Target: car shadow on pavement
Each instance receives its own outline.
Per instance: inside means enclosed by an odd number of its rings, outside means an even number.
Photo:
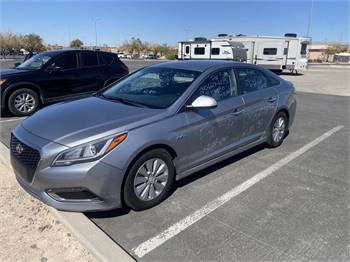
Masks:
[[[186,186],[197,180],[201,179],[201,178],[210,174],[224,167],[232,164],[247,157],[256,153],[266,148],[267,147],[263,144],[257,146],[246,151],[224,160],[218,163],[206,168],[187,177],[178,181],[176,181],[170,194],[170,196],[179,188]],[[121,216],[128,214],[132,210],[126,206],[121,208],[109,211],[99,212],[87,212],[83,213],[90,219],[103,218],[109,218]]]

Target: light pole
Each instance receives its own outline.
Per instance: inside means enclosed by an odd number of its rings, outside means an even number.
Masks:
[[[309,37],[310,32],[311,22],[312,15],[314,2],[315,1],[311,0],[311,5],[309,13],[308,21],[307,30],[306,36]]]
[[[97,21],[98,21],[102,20],[99,18],[95,18],[94,22],[95,36],[95,50],[97,47],[97,42],[98,44],[97,39]]]

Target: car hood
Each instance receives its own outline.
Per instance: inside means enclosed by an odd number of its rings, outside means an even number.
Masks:
[[[22,126],[29,132],[38,136],[55,142],[70,147],[107,136],[127,131],[136,127],[150,123],[163,117],[166,110],[154,109],[132,106],[95,97],[90,97],[84,99],[57,104],[44,108],[22,122]]]
[[[12,69],[1,69],[0,71],[0,75],[2,79],[5,79],[9,77],[21,75],[25,75],[32,72],[34,70],[22,70],[14,68]]]

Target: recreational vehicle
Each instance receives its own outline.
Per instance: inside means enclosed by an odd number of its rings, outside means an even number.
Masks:
[[[293,73],[307,68],[308,54],[309,46],[311,42],[311,38],[305,37],[297,37],[297,35],[289,33],[283,37],[273,36],[252,36],[238,35],[234,36],[220,33],[217,37],[210,39],[199,37],[189,41],[179,42],[178,59],[227,59],[260,65],[271,70],[281,71],[284,70],[289,70]]]

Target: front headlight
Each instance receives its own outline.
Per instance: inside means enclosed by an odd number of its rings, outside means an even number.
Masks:
[[[120,135],[106,138],[94,141],[66,150],[59,154],[53,162],[52,166],[66,166],[74,164],[83,162],[87,162],[95,160],[105,155],[121,143],[127,137],[126,133]]]

